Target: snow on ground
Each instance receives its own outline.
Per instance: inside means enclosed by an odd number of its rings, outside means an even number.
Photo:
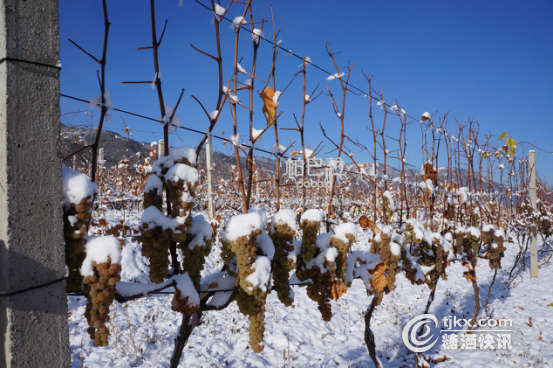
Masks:
[[[374,367],[364,343],[364,326],[363,313],[371,301],[361,280],[354,280],[352,286],[337,302],[333,302],[333,318],[328,324],[323,321],[315,303],[307,297],[305,288],[294,286],[296,300],[293,308],[283,306],[272,292],[267,299],[265,349],[261,354],[254,354],[248,346],[248,322],[234,303],[222,311],[205,313],[203,324],[196,328],[184,350],[180,366],[185,367],[285,367],[323,367],[334,366],[357,367]],[[503,284],[508,280],[508,274],[519,247],[508,243],[508,250],[493,288],[488,311],[482,310],[479,317],[513,318],[512,350],[444,350],[440,340],[428,354],[434,358],[446,356],[451,359],[431,366],[444,367],[553,367],[553,307],[547,305],[553,302],[553,265],[541,267],[539,279],[531,279],[527,270],[510,290]],[[101,348],[93,346],[86,331],[88,326],[83,315],[86,301],[84,297],[68,296],[70,339],[73,367],[168,367],[175,335],[182,316],[170,309],[172,295],[156,295],[122,304],[115,303],[110,312],[110,346]],[[413,286],[400,274],[397,280],[397,289],[384,297],[384,301],[376,310],[372,323],[378,355],[385,367],[405,367],[414,366],[413,354],[406,348],[401,339],[402,328],[410,319],[423,313],[429,293],[427,286]],[[448,279],[439,281],[435,300],[430,310],[441,321],[444,316],[471,317],[474,305],[474,298],[471,283],[463,278],[464,267],[457,261],[448,268]],[[127,239],[122,258],[136,257],[131,272],[122,271],[123,281],[148,282],[147,269],[141,256],[139,243]],[[480,287],[481,302],[485,301],[493,274],[484,260],[480,260],[476,269]],[[217,242],[206,262],[206,271],[210,273],[221,268],[220,246]],[[366,238],[361,234],[352,250],[367,250]],[[432,330],[437,337],[440,331]]]

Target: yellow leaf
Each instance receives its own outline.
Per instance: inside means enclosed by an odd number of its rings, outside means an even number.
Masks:
[[[509,147],[508,156],[515,156],[516,141],[514,139],[510,138],[508,138],[505,142],[508,147]]]
[[[370,281],[371,286],[375,291],[380,292],[384,291],[389,282],[386,274],[387,264],[381,263],[376,266],[374,270],[368,272],[373,275]]]
[[[347,292],[347,287],[343,282],[339,281],[340,282],[334,283],[332,284],[331,291],[331,297],[333,300],[337,300],[339,298],[345,293]]]
[[[501,140],[505,138],[508,137],[508,133],[507,132],[503,132],[499,137],[500,141]]]
[[[274,90],[268,87],[267,87],[261,92],[260,96],[264,103],[262,110],[267,120],[267,125],[272,124],[276,114],[276,105],[273,100],[274,94]]]

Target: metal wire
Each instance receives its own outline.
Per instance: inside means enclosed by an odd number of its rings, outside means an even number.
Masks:
[[[234,288],[230,289],[216,289],[210,290],[212,289],[198,291],[198,293],[213,293],[226,292],[230,292],[234,291]],[[167,291],[158,291],[160,292],[147,293],[142,296],[157,295],[173,295],[174,293],[175,292]],[[69,297],[70,296],[85,296],[87,295],[82,292],[68,292]],[[302,283],[294,283],[288,284],[291,286],[301,286],[310,284],[312,283],[306,282]],[[168,286],[168,288],[173,287],[175,286]],[[151,285],[149,284],[142,284],[145,285]]]
[[[161,120],[149,117],[145,115],[140,114],[117,108],[111,110],[133,116],[156,122],[164,125],[166,123]],[[210,133],[203,132],[195,129],[182,126],[178,126],[170,123],[170,125],[176,128],[185,130],[204,135],[208,135]],[[60,94],[59,96],[89,104],[91,103],[88,100],[65,94]],[[213,138],[227,142],[234,143],[230,140],[226,138],[214,134],[210,134]],[[273,155],[276,153],[264,149],[253,147],[253,149],[262,152]],[[240,145],[247,148],[252,148],[252,146],[242,143]],[[289,158],[281,154],[278,155],[285,158]]]
[[[20,63],[24,63],[28,64],[35,65],[52,68],[54,69],[61,70],[61,66],[48,64],[40,62],[32,61],[23,59],[8,57],[4,57],[0,59],[0,64],[1,64],[6,61],[16,62]]]
[[[63,278],[58,279],[42,284],[36,286],[30,287],[12,292],[6,293],[8,292],[1,292],[0,290],[0,298],[3,297],[9,297],[13,296],[29,291],[34,290],[54,284],[67,279],[67,277],[63,277]]]
[[[261,39],[268,43],[272,46],[277,48],[287,53],[287,55],[295,57],[303,62],[307,59],[299,55],[290,50],[283,47],[266,38],[262,35],[257,35],[256,33],[256,37]],[[393,106],[368,93],[364,90],[348,82],[345,82],[348,87],[350,87],[363,94],[363,96],[370,97],[375,100],[380,101],[387,107],[392,108]],[[310,61],[308,65],[313,67],[326,74],[330,76],[335,74],[316,64]],[[194,0],[197,4],[201,6],[210,12],[214,11],[209,7],[198,0]],[[406,113],[402,113],[403,115],[408,117],[414,121],[420,122],[420,120]],[[253,35],[253,31],[240,25],[240,28]],[[231,20],[225,16],[221,18],[232,23],[232,20]]]
[[[283,47],[279,44],[275,44],[272,40],[266,38],[262,35],[256,34],[256,38],[263,40],[272,46],[286,52],[287,55],[295,57],[303,62],[307,59],[299,55],[290,50]],[[393,106],[377,97],[356,86],[351,83],[344,81],[347,87],[349,87],[361,93],[365,97],[369,97],[376,101],[380,102],[387,107],[394,110]],[[412,116],[402,111],[396,112],[409,118],[414,122],[418,122],[430,128],[439,128],[433,126],[432,122],[428,123]],[[310,61],[308,65],[311,66],[328,75],[333,75],[335,74],[318,65]],[[193,0],[199,5],[210,12],[213,12],[213,9],[198,0]],[[553,154],[553,152],[545,150],[533,144],[526,142],[520,142],[532,145],[535,148],[547,153]],[[245,31],[253,34],[253,31],[243,26],[239,26]],[[231,20],[225,16],[221,18],[232,23],[232,20]],[[441,128],[445,132],[449,134],[445,129]]]

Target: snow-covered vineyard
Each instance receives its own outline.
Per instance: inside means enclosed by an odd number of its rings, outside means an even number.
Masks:
[[[356,280],[344,295],[336,302],[332,301],[333,317],[329,323],[322,321],[316,303],[309,299],[303,287],[295,287],[295,308],[283,306],[273,291],[267,299],[265,348],[261,354],[254,354],[248,346],[248,322],[234,303],[223,311],[210,312],[193,334],[183,354],[181,365],[186,367],[263,366],[293,367],[310,366],[318,367],[327,366],[373,367],[364,342],[364,312],[371,301],[361,280]],[[172,295],[157,295],[123,304],[115,303],[112,311],[111,346],[104,348],[94,348],[86,331],[88,325],[83,315],[86,302],[84,297],[69,297],[70,338],[73,367],[130,367],[134,366],[167,367],[170,363],[160,361],[160,357],[170,357],[174,347],[175,332],[181,322],[181,316],[170,308]],[[553,281],[551,265],[540,269],[540,278],[532,280],[526,272],[511,290],[503,285],[508,279],[508,271],[499,272],[490,297],[489,312],[496,318],[508,318],[513,320],[512,349],[499,351],[476,349],[446,350],[440,347],[430,352],[431,358],[444,360],[437,367],[498,367],[502,366],[549,367],[553,359],[551,345],[551,299],[549,290]],[[396,291],[391,292],[375,312],[373,326],[379,358],[386,367],[406,367],[415,365],[414,358],[402,342],[401,332],[406,322],[423,312],[429,292],[427,287],[411,285],[403,276],[398,276]],[[471,315],[474,305],[474,297],[471,285],[462,276],[465,267],[454,263],[448,270],[448,279],[439,285],[440,289],[430,311],[440,319],[445,316],[467,317]],[[486,295],[493,273],[485,267],[478,267],[477,274]],[[128,269],[130,274],[144,276],[145,265],[129,261]],[[517,245],[507,243],[506,266],[510,266],[515,258]],[[215,248],[213,254],[207,259],[206,266],[221,267]],[[131,252],[138,252],[136,243],[129,242],[125,247],[124,262]],[[130,276],[123,271],[123,280]],[[362,244],[356,244],[355,248],[362,249]]]
[[[100,94],[89,101],[66,96],[87,104],[100,118],[88,131],[70,123],[62,130],[64,160],[63,179],[70,346],[73,367],[328,367],[493,367],[510,366],[545,367],[553,365],[552,231],[552,196],[545,182],[537,177],[534,153],[524,154],[510,132],[483,136],[484,129],[477,120],[449,123],[448,114],[422,112],[414,117],[374,87],[372,74],[363,74],[365,87],[359,88],[352,78],[355,64],[342,65],[329,41],[325,49],[330,71],[282,46],[271,7],[272,33],[250,1],[208,5],[217,53],[212,55],[192,45],[192,49],[213,60],[218,78],[211,87],[218,102],[210,109],[203,100],[191,95],[204,113],[204,127],[190,126],[189,108],[178,108],[187,96],[182,88],[174,107],[164,100],[159,52],[166,29],[156,28],[155,1],[150,2],[152,46],[138,48],[154,55],[154,81],[126,81],[122,84],[150,84],[158,97],[160,120],[115,108],[106,77],[109,25],[107,4],[103,0],[104,50],[100,63]],[[123,118],[125,136],[111,135],[120,147],[106,159],[109,144],[101,143],[102,131],[115,112],[156,121],[164,139],[147,144],[131,140],[133,129]],[[361,139],[349,137],[350,121],[346,119],[346,100],[362,98],[368,127]],[[312,149],[310,117],[321,98],[326,100],[333,123],[319,123],[323,141]],[[276,78],[281,53],[299,61],[286,83]],[[423,159],[413,162],[413,140]],[[183,132],[197,134],[183,145]],[[222,145],[214,160],[214,139]],[[288,103],[295,96],[300,98],[292,109]],[[84,115],[72,113],[77,122]]]
[[[274,187],[263,188],[252,201],[270,205],[265,208],[252,205],[246,214],[235,214],[233,210],[221,211],[211,222],[205,210],[205,183],[201,185],[192,148],[172,148],[169,155],[132,165],[124,163],[113,168],[109,180],[103,168],[98,178],[101,191],[87,176],[64,168],[65,207],[68,214],[67,234],[86,249],[81,269],[88,298],[80,294],[79,282],[68,298],[73,367],[171,366],[168,357],[174,355],[177,336],[187,335],[180,361],[181,366],[344,366],[361,367],[377,365],[402,367],[431,365],[444,366],[548,366],[553,360],[551,325],[553,299],[547,291],[553,278],[550,245],[552,214],[542,201],[539,212],[515,217],[511,226],[483,212],[465,210],[471,202],[493,209],[493,201],[482,202],[485,193],[472,193],[466,188],[447,192],[433,187],[431,179],[411,186],[416,193],[444,198],[447,208],[459,208],[455,222],[439,215],[431,219],[424,208],[408,219],[399,218],[400,199],[393,186],[383,194],[382,221],[374,222],[367,217],[371,212],[363,208],[327,218],[320,209],[302,210],[300,194],[284,199],[280,210],[274,209]],[[477,329],[453,346],[441,343],[447,326],[432,326],[431,333],[440,336],[437,346],[421,355],[409,351],[401,335],[408,321],[424,313],[431,313],[440,321],[447,319],[513,321],[505,347],[493,344],[504,330],[496,325],[484,332],[493,345],[481,345],[484,334]],[[538,220],[540,235],[540,278],[531,280],[527,256],[528,240],[524,218]],[[90,277],[101,264],[113,271],[118,282],[95,287]],[[98,198],[85,239],[80,231],[92,197]],[[179,275],[172,276],[171,240],[177,244],[176,253]],[[374,338],[374,362],[369,353],[366,332],[369,325]],[[125,191],[112,191],[111,180],[132,183]],[[135,205],[134,192],[142,187],[145,193],[142,207]],[[171,204],[172,215],[165,216],[163,202]],[[345,207],[355,208],[354,198],[345,198]],[[228,198],[221,194],[215,204],[220,208]],[[166,187],[180,194],[164,197]],[[108,289],[105,300],[94,299]],[[475,344],[463,345],[471,335]],[[221,184],[218,191],[233,191]],[[76,268],[70,278],[79,276]],[[368,312],[372,318],[365,324]]]
[[[0,42],[7,55],[0,55],[0,342],[0,368],[203,367],[468,367],[553,367],[553,210],[548,123],[533,110],[547,111],[548,83],[551,55],[539,55],[552,22],[541,19],[552,5],[534,4],[526,12],[502,3],[501,25],[480,17],[489,5],[467,6],[377,2],[319,2],[251,0],[100,0],[77,2],[0,0]],[[536,109],[511,99],[521,91]],[[485,122],[466,114],[473,106]],[[470,44],[470,49],[456,48],[455,43]],[[416,23],[405,21],[412,12]]]

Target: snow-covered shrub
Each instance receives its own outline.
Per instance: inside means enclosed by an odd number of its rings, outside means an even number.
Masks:
[[[302,233],[302,243],[296,273],[299,280],[304,281],[311,280],[306,289],[308,296],[317,303],[322,316],[325,321],[330,321],[332,317],[330,299],[338,299],[347,289],[346,275],[347,271],[347,259],[350,246],[355,240],[356,228],[354,224],[344,224],[334,227],[334,233],[319,234],[322,218],[322,212],[317,209],[311,209],[302,214],[300,226]]]
[[[234,254],[240,286],[236,299],[240,312],[249,317],[250,325],[250,346],[254,352],[260,353],[263,349],[263,336],[265,328],[264,322],[265,305],[271,277],[271,262],[274,256],[275,249],[269,235],[265,232],[266,218],[257,211],[232,217],[227,223],[223,235],[223,244],[228,254]],[[230,268],[232,259],[228,255],[225,260]]]
[[[473,265],[473,268],[476,264],[477,258],[480,248],[480,240],[481,236],[480,231],[476,228],[471,226],[465,230],[463,242],[463,249],[464,253],[467,258]]]
[[[153,206],[151,206],[144,211],[141,221],[141,234],[139,239],[142,243],[142,255],[150,260],[150,280],[155,283],[161,283],[167,275],[170,262],[168,257],[169,255],[170,243],[175,233],[182,234],[184,224],[175,219],[166,217],[160,210]]]
[[[315,256],[316,250],[317,235],[320,229],[322,218],[322,212],[318,209],[310,209],[303,213],[300,220],[300,227],[302,231],[302,243],[299,267],[302,268],[302,263],[309,262]]]
[[[373,276],[370,279],[371,290],[368,290],[370,295],[376,293],[381,300],[383,293],[388,293],[396,288],[396,277],[401,269],[400,261],[401,251],[401,246],[391,239],[393,235],[391,229],[386,226],[371,239],[371,253],[380,255],[380,263],[374,269],[368,272]]]
[[[289,284],[289,277],[290,271],[294,270],[296,266],[296,257],[294,243],[294,237],[298,231],[298,226],[296,222],[296,217],[294,211],[287,209],[281,209],[274,215],[270,230],[270,234],[275,248],[275,257],[273,270],[274,276],[274,285],[279,299],[284,305],[289,306],[293,304],[293,292]]]
[[[98,237],[89,239],[86,245],[86,255],[81,268],[81,272],[84,277],[83,281],[85,285],[84,292],[87,298],[87,302],[85,316],[89,325],[88,332],[95,346],[108,346],[109,332],[106,322],[110,321],[109,312],[109,307],[113,303],[116,292],[116,284],[120,279],[120,272],[121,268],[120,263],[121,256],[119,240],[113,237]]]
[[[62,185],[64,217],[64,233],[66,260],[66,264],[68,268],[67,291],[80,291],[83,278],[80,271],[82,263],[85,258],[85,252],[86,238],[90,221],[93,202],[96,194],[97,186],[85,175],[66,168],[62,166]]]
[[[348,256],[351,246],[356,242],[356,235],[358,230],[355,224],[351,223],[343,223],[333,228],[334,235],[330,238],[330,245],[338,250],[338,256],[336,259],[336,275],[346,284],[348,284],[347,278],[348,260]]]
[[[317,246],[315,254],[311,261],[307,262],[304,267],[305,271],[311,281],[307,286],[307,295],[314,301],[318,303],[318,308],[323,319],[328,322],[332,317],[332,312],[330,299],[337,300],[348,288],[342,279],[337,276],[336,269],[336,261],[339,255],[338,250],[331,245],[332,233],[324,233],[317,236],[316,246]]]
[[[144,197],[145,210],[141,220],[141,229],[142,255],[150,259],[150,279],[155,283],[161,283],[168,274],[169,260],[169,253],[172,241],[180,243],[186,242],[187,232],[192,225],[192,217],[191,213],[195,202],[194,195],[194,190],[198,182],[198,170],[190,165],[195,164],[195,154],[192,148],[186,147],[172,148],[170,155],[164,156],[154,162],[152,166],[152,171],[145,186]],[[171,209],[169,217],[161,212],[163,201],[163,193],[164,189],[168,189],[167,205]],[[188,245],[180,245],[180,249],[185,249]]]
[[[204,267],[205,259],[211,251],[212,241],[212,229],[210,224],[206,221],[202,215],[197,215],[193,217],[191,226],[187,231],[185,240],[177,244],[182,253],[183,257],[182,264],[182,269],[187,272],[197,290],[200,288],[201,272]]]
[[[404,236],[404,249],[402,249],[402,259],[407,277],[412,283],[419,284],[426,280],[415,277],[417,273],[411,266],[411,261],[407,259],[407,250],[411,258],[415,258],[420,266],[431,268],[428,272],[428,281],[431,288],[435,287],[438,277],[447,278],[446,268],[449,264],[450,252],[451,244],[446,240],[450,235],[443,236],[437,232],[433,233],[426,229],[423,223],[415,219],[409,219],[404,226],[403,234]],[[408,250],[405,247],[409,245]]]
[[[540,215],[537,226],[538,226],[538,231],[542,234],[544,239],[548,239],[553,233],[553,215],[551,211],[551,206],[549,206],[545,203],[539,200],[538,204],[538,208]]]
[[[504,255],[504,252],[506,249],[504,245],[504,236],[505,238],[504,230],[500,228],[496,230],[493,225],[484,225],[482,233],[482,242],[485,248],[484,250],[484,258],[488,259],[490,268],[496,270],[501,268],[501,261]]]
[[[175,293],[171,305],[172,310],[177,312],[184,313],[188,315],[191,315],[199,309],[200,303],[200,299],[194,284],[190,278],[188,273],[184,273],[184,274],[172,277],[176,282]]]

